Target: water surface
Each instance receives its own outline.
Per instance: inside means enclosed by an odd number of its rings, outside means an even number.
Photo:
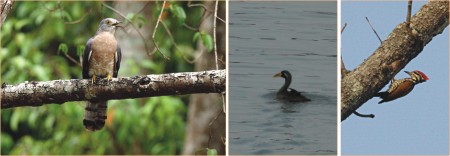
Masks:
[[[230,2],[229,24],[230,74],[229,138],[230,154],[337,154],[337,122],[336,63],[337,47],[336,27],[337,23],[336,2]],[[290,87],[300,91],[313,101],[297,104],[285,103],[275,99],[276,91],[285,83],[283,78],[273,78],[273,75],[283,70],[289,70],[294,78]]]

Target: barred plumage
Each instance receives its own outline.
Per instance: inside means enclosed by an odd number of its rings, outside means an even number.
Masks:
[[[380,92],[375,95],[375,97],[379,97],[383,99],[378,103],[380,104],[384,102],[386,102],[391,101],[404,96],[410,93],[413,89],[416,84],[424,82],[429,79],[428,78],[423,72],[416,70],[412,72],[404,71],[410,75],[410,78],[406,78],[398,80],[394,79],[386,92]]]

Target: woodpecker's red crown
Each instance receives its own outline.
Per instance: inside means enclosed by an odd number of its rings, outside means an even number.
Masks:
[[[413,72],[419,73],[423,78],[425,80],[429,80],[429,78],[422,72],[418,70],[414,70]]]

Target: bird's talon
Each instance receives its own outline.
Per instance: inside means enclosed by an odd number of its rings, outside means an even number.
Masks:
[[[94,84],[96,78],[94,74],[92,78],[91,84]]]

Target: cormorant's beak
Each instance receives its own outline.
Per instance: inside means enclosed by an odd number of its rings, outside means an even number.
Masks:
[[[281,77],[282,73],[280,73],[282,72],[278,73],[273,76],[274,78],[277,77]]]

